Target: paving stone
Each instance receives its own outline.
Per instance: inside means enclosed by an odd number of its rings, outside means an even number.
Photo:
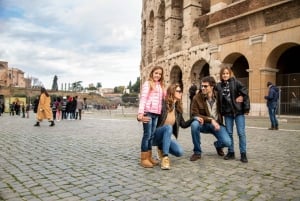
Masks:
[[[193,147],[189,128],[180,130],[178,141],[182,146],[185,152],[181,158],[170,156],[171,164],[171,171],[161,170],[159,166],[152,168],[143,168],[139,165],[140,149],[140,143],[142,135],[142,125],[136,122],[135,115],[112,117],[105,110],[91,113],[85,113],[82,121],[60,121],[53,127],[49,127],[47,122],[42,122],[40,128],[33,127],[35,120],[33,115],[28,119],[6,116],[1,117],[0,150],[0,198],[7,200],[51,200],[55,201],[118,200],[159,200],[163,201],[176,200],[184,201],[195,200],[228,201],[251,200],[256,201],[265,200],[269,201],[278,200],[300,201],[300,153],[298,149],[300,141],[300,130],[298,124],[287,123],[283,125],[284,129],[274,132],[262,127],[256,127],[257,120],[248,117],[245,124],[250,126],[246,129],[249,164],[244,164],[239,161],[240,157],[236,132],[234,135],[235,141],[236,160],[227,161],[217,155],[212,143],[216,140],[212,135],[206,134],[201,136],[203,155],[202,159],[194,162],[188,161]],[[268,119],[260,118],[260,125],[269,125]],[[152,155],[155,155],[155,147]]]

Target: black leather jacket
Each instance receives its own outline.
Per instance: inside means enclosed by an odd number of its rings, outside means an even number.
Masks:
[[[183,117],[181,112],[179,112],[176,108],[175,111],[175,124],[173,126],[173,134],[177,139],[179,131],[179,125],[182,128],[188,128],[191,124],[193,121],[193,119],[189,119],[188,121],[185,121]],[[162,110],[161,115],[160,115],[158,120],[157,127],[159,127],[163,126],[167,117],[168,113],[166,103],[167,102],[163,101],[162,106]]]
[[[229,83],[230,99],[226,99],[223,95],[222,96],[225,83],[223,81],[218,83],[216,87],[217,92],[218,90],[220,105],[221,103],[221,114],[224,115],[233,115],[249,113],[250,109],[250,101],[247,88],[239,81],[233,77],[228,80]],[[243,102],[241,103],[236,102],[236,98],[239,96],[243,96]]]

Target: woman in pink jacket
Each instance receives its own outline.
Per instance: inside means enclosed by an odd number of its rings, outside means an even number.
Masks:
[[[147,122],[143,122],[143,135],[141,145],[141,165],[146,168],[150,168],[156,165],[158,165],[158,161],[154,160],[152,157],[152,144],[154,132],[157,125],[158,117],[161,113],[162,105],[162,101],[165,94],[164,89],[164,81],[163,68],[157,66],[152,69],[150,73],[149,78],[142,86],[142,90],[141,91],[139,107],[137,119],[139,121],[143,121],[143,116],[147,116],[150,120]]]

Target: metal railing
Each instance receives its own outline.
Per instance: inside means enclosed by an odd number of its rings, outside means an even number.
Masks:
[[[278,86],[280,93],[279,97],[277,114],[280,115],[300,115],[300,86]],[[268,88],[264,88],[260,89],[253,89],[249,91],[249,95],[251,100],[251,113],[255,116],[263,116],[268,115],[268,109],[267,111],[266,101],[264,98],[264,96],[268,95]]]

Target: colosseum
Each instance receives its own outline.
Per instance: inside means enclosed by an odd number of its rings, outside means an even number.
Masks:
[[[141,62],[140,66],[141,82],[146,80],[152,67],[157,65],[164,68],[166,84],[177,82],[181,83],[184,90],[183,99],[185,111],[189,111],[188,89],[194,81],[198,86],[202,77],[210,75],[219,80],[219,70],[222,65],[229,65],[233,71],[235,76],[248,87],[251,101],[251,116],[263,116],[268,115],[264,97],[268,90],[266,84],[269,80],[281,88],[279,114],[286,115],[300,115],[300,0],[294,0],[143,0],[143,4],[141,20]]]

